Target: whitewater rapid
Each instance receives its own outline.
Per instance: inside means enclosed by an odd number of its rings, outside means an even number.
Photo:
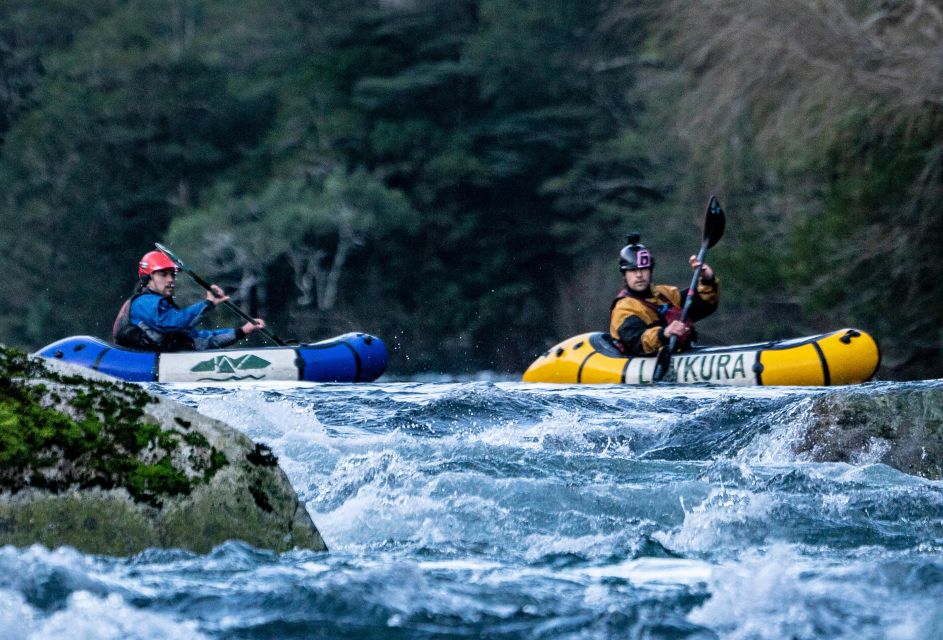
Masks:
[[[481,382],[391,382],[361,385],[280,383],[248,386],[152,385],[152,390],[190,405],[271,446],[330,547],[326,554],[297,551],[277,555],[232,541],[203,556],[175,550],[151,550],[131,558],[93,557],[68,549],[0,548],[0,638],[936,638],[943,620],[943,485],[875,464],[880,452],[862,454],[852,464],[812,462],[793,451],[807,424],[810,400],[826,390],[801,388],[585,387]],[[884,383],[869,387],[884,392],[907,386]]]

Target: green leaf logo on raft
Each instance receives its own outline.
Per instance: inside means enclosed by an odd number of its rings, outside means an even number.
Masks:
[[[195,372],[211,372],[220,374],[235,373],[241,371],[263,369],[270,366],[270,362],[255,355],[250,354],[237,357],[232,357],[224,355],[216,356],[212,358],[198,363],[189,370]]]

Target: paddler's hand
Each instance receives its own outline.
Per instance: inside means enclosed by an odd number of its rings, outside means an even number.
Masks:
[[[713,269],[707,263],[703,263],[700,277],[702,281],[709,282],[713,280],[715,275]],[[696,270],[700,264],[697,259],[697,255],[692,255],[689,260],[692,270]]]
[[[256,318],[253,322],[247,322],[240,328],[244,335],[248,335],[255,331],[265,328],[266,324],[264,320],[260,318]]]
[[[690,330],[689,326],[685,323],[676,320],[667,325],[664,330],[664,335],[669,338],[672,336],[682,337],[688,334]]]
[[[225,294],[219,286],[214,284],[210,288],[207,292],[206,296],[206,300],[216,306],[229,300],[229,296]]]

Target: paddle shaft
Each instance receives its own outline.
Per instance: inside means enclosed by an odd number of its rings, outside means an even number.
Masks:
[[[168,249],[157,242],[155,246],[172,260],[181,270],[185,272],[200,286],[207,291],[213,293],[212,286],[192,270],[187,265]],[[227,299],[223,304],[243,319],[255,325],[256,320]],[[287,346],[286,342],[265,328],[260,328],[257,330],[280,346]]]
[[[690,308],[697,291],[697,285],[701,275],[704,261],[708,248],[717,243],[723,234],[726,225],[725,214],[716,197],[712,195],[709,200],[702,230],[702,243],[696,259],[698,265],[695,269],[682,310],[680,321],[685,322],[688,317]],[[660,382],[669,370],[671,356],[677,346],[677,336],[672,335],[667,346],[660,349],[657,356],[652,378],[652,382]]]
[[[705,239],[702,243],[697,258],[698,265],[695,269],[690,286],[689,286],[680,319],[681,322],[685,322],[688,317],[690,308],[697,291],[697,285],[702,272],[704,259],[705,259],[709,244],[709,240]],[[669,341],[668,352],[672,353],[676,347],[677,339],[678,335],[671,335]]]

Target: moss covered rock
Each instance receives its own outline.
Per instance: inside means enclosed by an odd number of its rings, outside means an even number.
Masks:
[[[264,549],[285,550],[296,547],[324,550],[324,542],[270,451],[230,427],[176,403],[150,395],[140,387],[60,363],[47,363],[11,349],[0,348],[0,544],[70,545],[89,553],[125,555],[151,547],[175,547],[204,552],[229,539],[239,539]]]
[[[931,383],[904,389],[874,390],[832,393],[818,397],[812,403],[812,421],[797,451],[817,461],[861,462],[865,461],[885,463],[907,473],[931,479],[943,479],[943,385]]]

